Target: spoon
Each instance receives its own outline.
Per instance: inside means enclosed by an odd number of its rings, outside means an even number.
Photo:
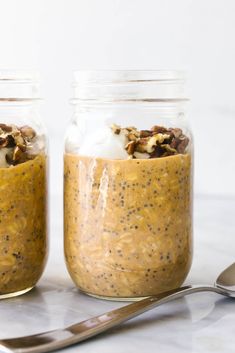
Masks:
[[[224,270],[217,279],[214,286],[200,285],[185,286],[161,293],[156,296],[151,296],[120,308],[89,319],[62,329],[58,329],[38,334],[16,338],[6,339],[0,340],[0,352],[7,353],[13,352],[16,353],[35,353],[48,352],[66,347],[88,339],[120,324],[149,310],[183,296],[199,292],[214,292],[229,297],[235,298],[235,263]]]

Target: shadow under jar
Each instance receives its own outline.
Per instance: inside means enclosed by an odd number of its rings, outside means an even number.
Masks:
[[[101,71],[96,72],[76,72],[74,85],[75,97],[73,101],[75,110],[73,119],[67,131],[65,143],[64,168],[64,234],[65,256],[68,270],[77,287],[89,295],[116,300],[137,299],[177,287],[183,283],[190,269],[192,258],[192,139],[185,115],[184,76],[179,72],[157,71]]]
[[[41,276],[44,269],[47,257],[47,155],[45,131],[38,117],[38,83],[35,76],[26,73],[12,72],[0,72],[0,201],[0,299],[8,298],[22,294],[33,288]]]

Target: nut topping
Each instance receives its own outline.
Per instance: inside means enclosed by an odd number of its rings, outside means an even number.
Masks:
[[[164,133],[168,130],[166,128],[161,126],[156,125],[152,127],[151,130],[152,132],[157,133]]]
[[[111,127],[111,129],[112,129],[114,133],[118,135],[119,134],[121,130],[120,126],[119,126],[115,124],[114,123]]]
[[[140,130],[140,138],[148,137],[152,136],[152,131],[146,130]]]
[[[180,138],[181,135],[182,137],[182,130],[179,128],[173,128],[175,129],[170,129],[170,130],[173,134],[175,138]]]
[[[189,142],[189,140],[186,136],[183,140],[182,138],[181,141],[178,146],[177,149],[179,153],[184,153],[185,150]]]
[[[23,153],[20,147],[16,146],[13,151],[12,159],[14,162],[19,161]]]
[[[111,128],[115,134],[121,134],[125,136],[127,141],[125,148],[130,158],[137,158],[141,159],[152,158],[158,158],[178,154],[182,154],[186,153],[186,150],[189,143],[189,138],[185,136],[180,128],[166,128],[162,126],[155,125],[149,130],[138,130],[134,127],[130,127],[122,128],[114,123]]]
[[[129,155],[133,155],[133,154],[135,150],[135,141],[130,141],[125,147],[126,150]]]
[[[27,126],[23,126],[19,128],[14,125],[7,125],[2,123],[0,126],[0,150],[4,151],[6,161],[8,165],[16,165],[24,162],[28,160],[34,157],[28,152],[36,135],[36,133],[31,127]]]
[[[1,137],[0,138],[0,148],[3,148],[7,146],[8,145],[8,141],[7,138]]]
[[[0,125],[0,129],[4,131],[5,132],[11,132],[12,131],[12,127],[2,123]]]
[[[36,135],[36,133],[31,127],[27,126],[24,126],[20,128],[21,133],[24,138],[28,140],[29,140],[33,139]]]

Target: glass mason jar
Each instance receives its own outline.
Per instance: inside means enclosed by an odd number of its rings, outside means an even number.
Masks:
[[[89,295],[110,299],[135,299],[151,295],[180,286],[188,274],[192,259],[192,139],[185,115],[184,76],[179,72],[157,71],[100,71],[96,72],[76,72],[74,86],[74,116],[66,134],[64,162],[64,230],[65,256],[68,270],[77,287]]]
[[[38,94],[38,83],[34,75],[12,72],[0,72],[0,191],[0,299],[16,296],[25,293],[34,287],[43,272],[47,257],[47,155],[45,131],[39,119],[38,110],[39,99]]]

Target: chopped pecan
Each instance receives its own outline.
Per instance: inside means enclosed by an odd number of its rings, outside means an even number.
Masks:
[[[133,126],[129,126],[131,127],[126,127],[125,129],[131,132],[132,131],[134,130],[135,132],[137,129],[137,128]]]
[[[163,133],[167,132],[167,128],[166,128],[162,126],[160,126],[156,125],[152,127],[151,130],[152,131],[156,133]]]
[[[19,148],[21,147],[16,146],[13,151],[12,160],[15,162],[20,160],[23,154],[23,151]]]
[[[160,146],[156,146],[154,150],[150,155],[150,158],[157,158],[162,157],[162,156],[165,152],[165,150]]]
[[[0,123],[0,129],[1,129],[5,132],[11,132],[12,131],[12,127],[3,123]]]
[[[147,147],[146,152],[151,153],[153,152],[154,148],[157,144],[159,141],[160,143],[164,141],[163,136],[162,138],[162,134],[157,134],[155,135],[154,135],[147,140]]]
[[[135,141],[130,141],[130,143],[129,141],[125,147],[126,150],[129,155],[133,155],[133,154],[135,150]]]
[[[0,148],[3,148],[7,146],[8,142],[7,138],[1,137],[0,138]]]
[[[17,146],[13,149],[13,151],[8,152],[6,155],[6,160],[8,164],[12,165],[16,165],[20,163],[22,163],[30,159],[28,155],[24,152]]]
[[[13,137],[10,135],[5,136],[7,137],[0,137],[0,148],[4,148],[5,147],[10,148],[15,146],[15,142]]]
[[[154,134],[152,138],[155,138],[157,142],[159,142],[161,145],[164,141],[169,139],[170,135],[166,133],[167,134],[159,133],[155,135]]]
[[[140,130],[140,138],[147,137],[148,137],[152,136],[152,131],[148,130]]]
[[[177,149],[177,147],[181,141],[179,138],[173,138],[170,144],[170,147],[176,149]]]
[[[138,142],[137,149],[135,149],[139,152],[146,152],[151,154],[154,150],[154,148],[157,144],[161,144],[165,141],[164,140],[169,138],[169,135],[160,133],[158,134],[156,134],[148,138],[141,138]]]
[[[23,125],[20,129],[22,136],[28,140],[32,140],[36,135],[36,133],[34,129],[26,125],[24,127]],[[119,131],[120,133],[120,130]]]
[[[170,130],[173,134],[175,138],[179,138],[182,134],[182,130],[179,128],[174,128],[170,129]]]
[[[18,134],[14,136],[15,143],[24,153],[26,150],[26,143],[23,137],[21,136],[23,135]]]
[[[178,144],[177,149],[178,153],[184,153],[186,149],[187,145],[188,147],[189,142],[189,138],[185,137],[186,138],[182,139],[180,143]]]
[[[7,145],[8,148],[14,147],[16,144],[14,139],[12,135],[8,135],[6,138],[8,142]]]
[[[130,141],[136,141],[136,140],[138,137],[134,134],[131,132],[130,133],[129,132],[127,136],[129,140]]]
[[[112,124],[111,128],[115,134],[119,135],[121,130],[121,127],[119,125],[113,124]]]
[[[148,152],[147,151],[147,146],[148,140],[145,138],[141,138],[137,141],[136,146],[136,151],[142,153]]]

